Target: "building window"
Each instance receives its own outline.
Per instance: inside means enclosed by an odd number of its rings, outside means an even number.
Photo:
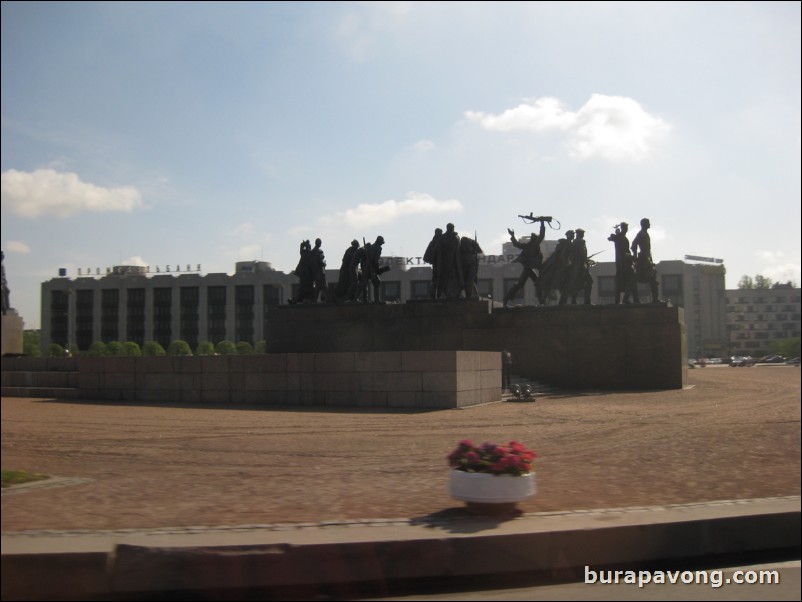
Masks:
[[[411,282],[411,289],[410,299],[417,300],[430,298],[430,290],[431,282],[427,280],[415,280]]]
[[[254,322],[255,314],[254,310],[255,298],[255,290],[253,285],[239,285],[235,287],[235,320],[236,342],[246,342],[253,345],[254,331]]]
[[[599,276],[596,280],[596,289],[599,293],[599,297],[608,297],[613,300],[615,300],[615,276]]]
[[[208,328],[209,341],[216,345],[216,344],[225,339],[226,335],[226,286],[211,286],[207,288]]]
[[[401,287],[399,281],[381,282],[381,292],[383,300],[389,302],[398,302],[401,298]]]
[[[153,302],[153,339],[166,349],[170,344],[172,340],[171,320],[172,320],[172,288],[159,287],[154,289]]]
[[[50,306],[51,314],[50,322],[51,334],[51,341],[64,347],[68,345],[68,322],[69,298],[66,291],[61,291],[55,290],[51,292]]]
[[[684,306],[683,289],[683,281],[681,275],[672,274],[663,276],[661,286],[661,296],[666,300],[670,301],[677,306]],[[697,306],[700,302],[699,293],[694,293],[694,301]]]
[[[200,294],[199,287],[181,287],[179,296],[180,312],[180,316],[179,337],[183,340],[194,350],[199,345],[199,301]]]
[[[101,340],[106,343],[119,340],[119,289],[103,289],[101,292]]]
[[[281,292],[282,291],[281,287],[273,285],[264,285],[263,290],[264,306],[275,306],[280,305],[282,299]]]
[[[94,341],[93,322],[94,318],[94,290],[78,290],[76,300],[76,315],[75,326],[76,342],[78,350],[88,350],[91,345]]]
[[[126,310],[126,340],[137,343],[140,347],[144,344],[145,326],[145,288],[131,288],[126,291],[127,295]]]
[[[479,279],[477,283],[477,287],[479,296],[485,298],[494,299],[493,283],[493,279]]]

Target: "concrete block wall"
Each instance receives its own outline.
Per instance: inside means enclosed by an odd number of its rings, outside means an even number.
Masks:
[[[460,301],[453,302],[412,302],[394,305],[375,305],[363,304],[332,306],[298,305],[280,306],[270,310],[268,317],[268,350],[275,353],[292,352],[350,351],[467,350],[500,351],[507,349],[513,353],[513,372],[540,382],[565,388],[588,389],[681,389],[687,381],[687,338],[683,308],[659,304],[587,306],[582,305],[508,308],[493,308],[488,301]]]
[[[0,356],[22,354],[24,345],[24,322],[14,309],[9,309],[7,314],[4,312],[2,316],[2,328],[0,331],[0,337],[2,341],[0,347]]]
[[[224,404],[262,404],[300,406],[323,406],[439,409],[458,408],[501,400],[501,366],[499,353],[472,351],[401,351],[389,352],[287,353],[245,356],[107,358],[77,357],[79,386],[83,399],[98,400]]]
[[[0,371],[0,385],[3,389],[3,394],[11,396],[48,396],[56,393],[65,393],[69,390],[74,393],[77,389],[79,380],[75,358],[2,357],[2,371]]]

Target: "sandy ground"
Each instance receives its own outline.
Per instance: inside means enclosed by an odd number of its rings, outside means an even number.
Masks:
[[[800,494],[800,369],[786,366],[761,366],[752,368],[711,367],[689,371],[689,386],[682,390],[634,392],[561,392],[541,397],[534,403],[499,403],[463,410],[429,411],[301,410],[255,407],[195,407],[163,405],[81,403],[38,399],[2,398],[2,467],[87,480],[64,485],[2,494],[2,530],[144,528],[174,526],[316,522],[328,520],[423,517],[463,506],[449,496],[446,456],[461,439],[501,442],[517,439],[536,451],[538,496],[518,506],[525,512],[651,505]]]

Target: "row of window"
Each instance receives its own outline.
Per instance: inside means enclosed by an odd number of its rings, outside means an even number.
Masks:
[[[788,304],[781,307],[777,306],[769,305],[759,307],[752,305],[745,306],[727,305],[727,312],[732,313],[747,313],[764,312],[768,313],[785,312],[793,312],[796,308],[792,305]]]
[[[735,335],[735,340],[743,341],[754,340],[765,340],[771,338],[779,340],[785,340],[791,338],[799,337],[800,335],[799,331],[776,331],[771,333],[767,332],[754,332],[750,333],[746,332],[740,332]]]
[[[753,297],[755,298],[739,297],[736,299],[727,298],[727,303],[752,304],[775,303],[788,303],[789,301],[792,303],[799,303],[802,298],[798,295],[792,295],[788,297],[784,295],[777,295],[779,296],[774,296],[772,300],[768,300],[766,297]]]
[[[789,314],[782,313],[784,314],[776,314],[772,316],[766,316],[763,314],[739,314],[731,315],[730,321],[738,323],[743,322],[781,322],[789,320]],[[798,321],[802,318],[802,314],[797,313],[793,314],[790,314],[790,319]]]

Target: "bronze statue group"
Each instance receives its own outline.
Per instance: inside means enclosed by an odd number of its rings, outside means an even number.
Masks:
[[[637,287],[640,282],[649,283],[652,303],[658,303],[658,283],[655,265],[652,259],[650,236],[648,232],[650,225],[649,219],[643,218],[640,223],[641,228],[630,246],[627,236],[628,224],[623,222],[615,226],[615,231],[607,239],[615,244],[615,259],[616,267],[615,294],[616,304],[640,303]]]
[[[316,239],[313,248],[308,240],[302,241],[300,247],[300,259],[293,273],[300,279],[297,295],[290,300],[290,304],[303,303],[331,303],[345,301],[357,301],[368,302],[370,298],[370,284],[373,289],[373,300],[379,303],[381,282],[379,276],[391,268],[381,265],[380,260],[385,239],[379,235],[373,243],[366,243],[360,246],[357,240],[353,240],[350,247],[344,253],[337,284],[333,292],[329,289],[325,276],[326,263],[321,239]]]
[[[478,299],[478,273],[479,255],[483,252],[477,241],[466,236],[460,236],[455,230],[454,224],[448,222],[445,233],[441,228],[435,229],[434,236],[428,245],[423,257],[424,261],[432,266],[432,279],[429,293],[430,299],[439,299],[454,300],[462,297],[470,299]]]
[[[514,230],[508,229],[512,244],[522,251],[514,261],[521,264],[522,270],[519,279],[505,294],[503,301],[505,307],[523,288],[528,280],[532,280],[539,305],[546,305],[555,298],[560,306],[567,303],[576,304],[581,293],[584,304],[590,305],[593,282],[589,269],[596,264],[588,254],[583,229],[568,230],[551,255],[544,261],[540,246],[545,238],[545,224],[553,222],[551,217],[530,216],[519,216],[531,223],[540,222],[539,232],[531,235],[528,241],[522,242],[516,238]],[[380,302],[380,276],[391,268],[380,264],[384,238],[379,235],[372,244],[353,240],[343,256],[336,287],[329,289],[325,275],[326,263],[320,238],[312,246],[309,240],[301,241],[299,262],[294,272],[300,279],[298,293],[289,303]],[[438,227],[423,256],[423,261],[433,266],[429,295],[432,300],[479,299],[478,274],[479,256],[483,251],[476,240],[457,233],[453,223],[448,223],[444,231]],[[637,285],[641,281],[649,284],[653,304],[658,302],[658,285],[655,265],[652,259],[648,218],[641,219],[641,228],[630,246],[627,236],[628,224],[623,222],[615,226],[615,231],[607,238],[615,245],[615,304],[640,303]]]

